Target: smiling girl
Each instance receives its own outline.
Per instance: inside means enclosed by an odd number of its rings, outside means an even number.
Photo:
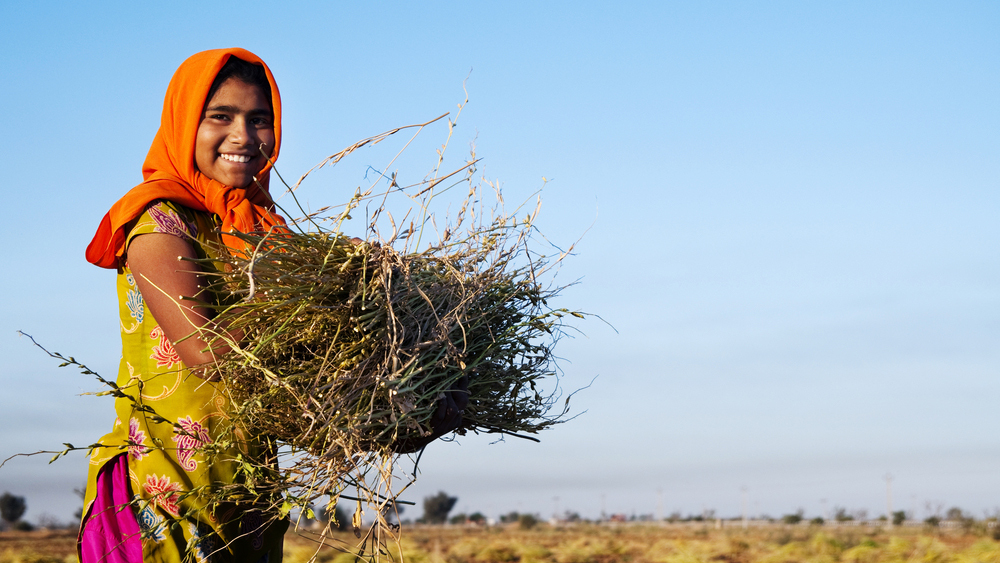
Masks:
[[[214,268],[213,253],[220,242],[236,253],[243,250],[240,240],[224,233],[274,230],[283,224],[267,192],[270,164],[279,155],[281,103],[270,69],[255,55],[239,48],[200,52],[182,63],[168,86],[160,126],[142,168],[144,180],[110,208],[86,252],[89,262],[116,271],[123,352],[117,383],[123,393],[115,402],[117,420],[92,454],[79,542],[81,563],[223,561],[277,563],[281,558],[281,538],[288,524],[248,505],[208,503],[207,493],[238,482],[238,459],[261,459],[267,449],[229,424],[227,395],[223,383],[210,380],[208,366],[228,349],[210,347],[200,334],[225,330],[213,323],[214,310],[198,303],[219,303],[220,297],[206,291],[203,276]],[[206,448],[216,451],[209,459]]]

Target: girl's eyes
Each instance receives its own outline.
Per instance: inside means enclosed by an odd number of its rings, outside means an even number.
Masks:
[[[256,127],[269,127],[271,124],[270,119],[266,117],[252,117],[248,119],[248,123]],[[227,114],[210,114],[206,117],[213,120],[229,122],[233,119],[231,115]]]

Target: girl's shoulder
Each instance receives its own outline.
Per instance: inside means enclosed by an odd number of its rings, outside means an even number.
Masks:
[[[201,240],[215,229],[215,222],[212,214],[197,211],[171,201],[163,200],[155,200],[147,205],[144,211],[135,221],[129,232],[126,244],[130,243],[132,238],[139,235],[153,233],[163,233],[196,240]]]

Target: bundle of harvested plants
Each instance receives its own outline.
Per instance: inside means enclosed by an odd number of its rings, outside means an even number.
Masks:
[[[246,334],[242,343],[215,370],[225,380],[244,425],[254,434],[269,434],[281,443],[323,458],[346,459],[361,451],[390,451],[399,442],[412,442],[432,433],[430,422],[442,394],[467,381],[469,400],[459,432],[535,433],[556,421],[548,415],[552,396],[540,392],[537,383],[556,374],[551,350],[565,311],[548,308],[547,302],[558,290],[543,286],[534,274],[542,265],[536,260],[516,261],[525,255],[519,243],[531,225],[498,219],[489,228],[476,230],[460,241],[431,246],[422,252],[401,253],[388,244],[357,243],[333,230],[238,235],[255,251],[244,256],[227,256],[225,270],[213,276],[213,290],[247,298],[223,311],[219,318],[231,331]]]

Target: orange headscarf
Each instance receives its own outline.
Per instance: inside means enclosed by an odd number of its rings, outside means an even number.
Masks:
[[[255,176],[264,190],[259,189],[254,183],[244,189],[226,186],[202,174],[195,165],[195,142],[207,95],[218,73],[231,56],[263,66],[270,85],[274,122],[275,145],[271,154],[272,163],[277,157],[281,136],[281,107],[279,93],[271,72],[260,58],[244,49],[231,48],[205,51],[195,54],[183,62],[171,80],[166,93],[160,126],[143,165],[143,181],[112,206],[103,219],[86,252],[87,261],[104,268],[119,268],[124,253],[126,237],[124,226],[143,213],[148,204],[159,199],[168,200],[193,209],[216,214],[221,218],[223,234],[234,230],[242,232],[266,231],[285,222],[281,217],[273,213],[273,204],[267,192],[271,162]],[[236,251],[243,247],[238,238],[223,235],[225,242]]]

